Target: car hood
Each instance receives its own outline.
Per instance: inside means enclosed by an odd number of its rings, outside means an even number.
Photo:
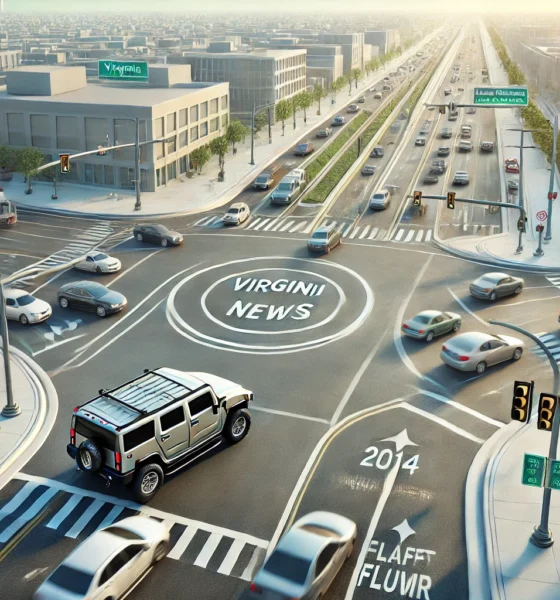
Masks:
[[[178,239],[182,239],[182,234],[178,233],[180,232],[173,231],[169,231],[166,235],[166,237],[173,239],[180,238]]]
[[[109,291],[97,300],[109,304],[120,304],[126,302],[126,297],[122,294],[113,290],[109,290]]]
[[[238,220],[239,218],[239,213],[233,213],[235,214],[230,213],[226,213],[223,218],[223,220]]]
[[[97,260],[98,264],[101,264],[107,266],[112,266],[120,264],[120,261],[117,259],[112,257],[108,257],[108,258],[98,261]]]
[[[46,311],[47,310],[51,309],[51,306],[46,301],[39,299],[35,299],[35,302],[34,302],[30,304],[23,308],[29,308],[30,312],[37,313],[41,313]]]

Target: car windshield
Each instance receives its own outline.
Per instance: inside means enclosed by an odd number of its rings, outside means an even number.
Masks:
[[[307,560],[287,554],[277,550],[272,554],[264,567],[265,571],[298,584],[302,584],[306,581],[310,566],[310,564]]]
[[[269,177],[268,175],[261,175],[257,177],[256,180],[259,183],[265,183],[268,181]]]
[[[104,531],[111,534],[121,538],[131,540],[135,540],[139,541],[144,539],[143,537],[129,530],[122,527],[116,526],[112,526],[104,530]]]
[[[19,306],[25,306],[33,303],[36,299],[32,296],[28,294],[27,294],[17,298],[17,302]]]
[[[238,214],[240,211],[240,209],[238,208],[231,208],[228,210],[228,214]]]
[[[327,237],[327,232],[323,231],[316,231],[315,233],[314,231],[312,238],[315,239],[326,239]]]
[[[86,288],[85,288],[95,299],[99,299],[104,296],[108,293],[108,289],[101,285],[97,286],[94,286]]]
[[[307,144],[299,144],[297,147],[297,149],[303,150],[307,148]]]
[[[373,196],[372,200],[384,200],[385,196],[385,195],[381,193],[377,193]]]
[[[412,319],[416,322],[420,324],[429,324],[432,318],[431,316],[422,315],[418,315]]]
[[[93,575],[65,565],[61,565],[50,577],[48,581],[56,586],[61,588],[74,594],[85,596],[90,587],[93,577]]]
[[[109,258],[110,257],[106,254],[102,253],[98,253],[92,257],[94,261],[99,261],[104,260]]]
[[[291,183],[285,182],[284,183],[280,183],[278,187],[278,191],[290,191],[291,187]]]

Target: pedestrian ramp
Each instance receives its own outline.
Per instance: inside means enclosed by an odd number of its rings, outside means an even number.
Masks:
[[[250,535],[164,512],[153,508],[46,479],[29,476],[19,473],[0,493],[0,551],[20,536],[37,536],[37,542],[47,539],[54,544],[63,540],[66,548],[70,544],[73,548],[98,529],[130,516],[141,514],[165,523],[170,531],[170,544],[168,558],[217,572],[221,574],[249,581],[264,559],[269,542]]]
[[[560,276],[550,276],[552,277],[547,277],[547,280],[553,285],[559,289],[560,289]]]
[[[554,334],[546,333],[536,336],[541,340],[552,355],[556,363],[560,364],[560,338]],[[537,346],[533,348],[533,352],[537,355],[546,358],[546,355],[543,349]]]

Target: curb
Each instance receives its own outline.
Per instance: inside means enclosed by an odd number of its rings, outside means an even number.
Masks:
[[[58,395],[49,377],[38,364],[17,348],[11,347],[10,352],[11,359],[20,367],[34,391],[38,407],[34,417],[19,441],[0,465],[0,490],[11,480],[13,476],[23,468],[35,454],[45,441],[54,425],[58,411]]]

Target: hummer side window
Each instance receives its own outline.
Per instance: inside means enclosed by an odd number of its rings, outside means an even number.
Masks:
[[[165,414],[160,417],[161,429],[162,431],[166,431],[177,425],[185,421],[185,417],[183,405],[176,408]]]
[[[213,398],[211,393],[207,392],[189,402],[189,409],[192,417],[196,415],[213,406]]]
[[[125,453],[155,437],[155,431],[154,422],[151,421],[127,433],[123,437],[124,449]]]

